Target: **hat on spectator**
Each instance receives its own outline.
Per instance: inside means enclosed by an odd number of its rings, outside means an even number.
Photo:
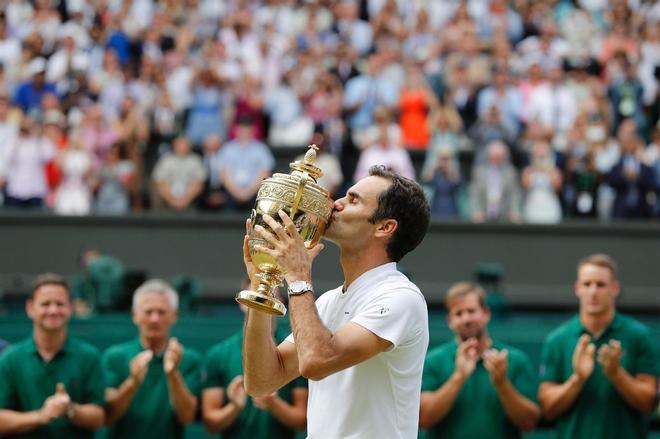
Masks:
[[[46,68],[46,61],[43,57],[38,57],[31,60],[27,68],[29,76],[33,76],[45,72]]]

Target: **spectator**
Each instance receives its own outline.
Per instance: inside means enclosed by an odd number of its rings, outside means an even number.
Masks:
[[[225,106],[227,97],[221,92],[220,83],[220,78],[208,67],[202,67],[197,74],[197,77],[193,84],[193,92],[191,105],[186,127],[186,134],[194,146],[199,146],[209,134],[214,134],[221,137],[226,136],[227,131],[224,117],[226,113]]]
[[[420,426],[429,429],[430,438],[455,438],[478,437],[501,438],[521,437],[521,432],[533,430],[540,417],[540,410],[535,400],[537,384],[531,361],[523,351],[491,339],[487,327],[491,317],[483,288],[471,283],[459,282],[448,290],[445,300],[448,324],[456,338],[428,352],[424,368],[420,412]]]
[[[467,134],[474,146],[474,165],[483,164],[486,161],[488,145],[496,141],[505,144],[511,144],[515,136],[504,124],[502,120],[500,111],[496,105],[492,105],[485,113],[480,114],[478,121],[472,125]]]
[[[184,437],[184,426],[195,419],[201,382],[201,355],[189,348],[184,348],[180,342],[169,333],[176,321],[178,309],[178,295],[174,289],[161,280],[150,280],[141,285],[134,293],[132,309],[133,320],[139,331],[137,339],[109,347],[103,355],[103,365],[107,382],[106,396],[107,422],[110,427],[109,437],[126,439],[151,437],[164,439]]]
[[[379,132],[375,142],[362,151],[359,158],[353,180],[357,181],[369,175],[369,169],[375,165],[382,165],[400,175],[413,180],[415,179],[415,173],[409,153],[394,140],[390,136],[386,125],[382,124],[379,127]]]
[[[123,297],[125,268],[122,262],[113,256],[102,254],[98,249],[90,248],[82,252],[79,259],[81,272],[74,277],[71,283],[71,293],[74,313],[79,317],[86,317],[95,312],[103,312],[117,309]]]
[[[409,149],[419,149],[423,150],[428,148],[430,139],[430,133],[427,115],[433,111],[437,105],[437,98],[429,86],[422,73],[415,64],[410,64],[406,66],[406,81],[403,87],[400,91],[400,117],[399,122],[401,129],[403,146]]]
[[[40,127],[35,120],[30,117],[24,117],[21,122],[18,136],[5,146],[6,166],[4,179],[5,185],[5,206],[12,207],[39,209],[43,207],[48,192],[48,188],[45,176],[45,164],[55,156],[54,146],[47,138],[42,135]]]
[[[239,119],[236,139],[227,142],[221,151],[220,158],[225,167],[222,182],[227,194],[227,208],[231,210],[249,210],[253,208],[257,193],[263,179],[270,175],[275,165],[274,158],[266,145],[254,138],[254,130],[252,118],[246,117]]]
[[[636,65],[625,58],[620,58],[622,65],[622,76],[613,79],[608,90],[608,96],[609,96],[612,108],[611,113],[614,117],[613,124],[613,129],[616,131],[623,120],[629,118],[633,119],[639,129],[644,130],[646,122],[642,107],[643,86],[638,78]]]
[[[426,152],[421,176],[423,180],[429,180],[436,168],[438,161],[437,159],[440,151],[449,150],[454,157],[459,151],[463,139],[459,137],[462,123],[459,114],[454,108],[449,105],[444,105],[437,108],[429,115],[432,138],[430,145]]]
[[[430,172],[421,178],[430,190],[431,200],[431,216],[441,218],[452,218],[457,217],[459,213],[458,206],[458,192],[461,186],[461,178],[458,166],[452,148],[444,146],[440,148],[435,156],[436,160],[435,168]]]
[[[526,222],[533,223],[555,224],[561,222],[562,214],[561,206],[558,194],[562,185],[562,176],[555,164],[550,145],[546,142],[537,142],[533,148],[531,164],[524,169],[522,175],[522,187],[525,192],[525,197],[523,211],[523,217]]]
[[[489,221],[520,222],[520,187],[516,170],[511,165],[507,148],[502,142],[494,141],[487,146],[487,162],[476,166],[473,173],[473,179],[471,185],[471,208],[473,221],[478,223]]]
[[[651,334],[647,328],[637,321],[616,311],[616,299],[620,292],[616,262],[607,255],[597,254],[586,257],[578,263],[575,293],[579,301],[579,314],[555,330],[546,338],[542,351],[541,380],[538,396],[545,418],[556,423],[558,438],[627,437],[646,437],[647,427],[646,416],[652,412],[655,406],[657,388],[658,362]]]
[[[543,126],[552,132],[554,136],[563,135],[572,127],[577,114],[578,104],[570,90],[567,86],[565,81],[563,69],[558,63],[549,67],[547,74],[548,81],[543,85],[532,92],[527,116],[528,120],[537,120],[541,122]]]
[[[194,201],[202,192],[206,174],[202,161],[196,154],[192,153],[189,140],[185,137],[179,137],[174,140],[173,147],[173,153],[164,155],[156,164],[152,177],[154,182],[157,196],[154,202],[156,206],[175,211],[187,211],[191,209]]]
[[[25,309],[33,324],[33,330],[30,337],[7,348],[0,357],[0,434],[10,436],[23,434],[38,437],[67,437],[94,438],[94,432],[104,424],[103,379],[99,351],[94,347],[68,334],[68,323],[72,313],[72,307],[67,282],[59,275],[48,273],[36,277]]]
[[[60,152],[56,160],[58,168],[61,172],[61,181],[56,190],[53,209],[56,214],[65,215],[86,215],[90,213],[92,205],[92,193],[91,189],[92,181],[94,177],[93,158],[89,152],[85,150],[77,139],[70,140],[66,149]]]
[[[483,89],[479,94],[477,100],[477,108],[480,115],[484,113],[494,106],[498,108],[502,123],[506,128],[506,130],[514,136],[518,135],[521,129],[522,105],[522,98],[518,88],[509,84],[509,73],[505,67],[496,67],[493,72],[493,84]]]
[[[206,357],[206,379],[202,396],[202,418],[208,433],[213,434],[220,432],[223,438],[229,439],[241,437],[295,438],[295,431],[304,431],[306,424],[307,399],[308,393],[306,380],[300,377],[270,395],[262,397],[248,397],[243,386],[243,366],[242,362],[243,340],[243,330],[210,348]],[[281,343],[290,332],[281,325],[273,322],[274,339],[277,344]],[[243,313],[247,313],[247,308],[239,304]]]
[[[221,158],[222,138],[215,134],[210,134],[204,139],[203,146],[203,162],[207,177],[204,186],[201,197],[201,207],[203,210],[216,211],[220,210],[224,205],[225,201],[225,196],[222,184],[224,169]]]
[[[47,93],[56,93],[55,85],[46,81],[45,76],[47,61],[43,58],[39,57],[31,60],[27,68],[27,72],[31,79],[21,84],[18,88],[12,102],[16,105],[25,113],[29,113],[34,116],[34,112],[39,110],[42,98]]]
[[[271,122],[268,135],[268,144],[274,147],[302,147],[308,144],[313,134],[314,122],[304,114],[301,99],[301,90],[296,88],[296,71],[290,71],[285,73],[279,86],[265,95],[264,110],[269,116]]]
[[[644,146],[636,133],[635,122],[631,119],[626,119],[620,125],[618,138],[621,151],[621,158],[609,173],[607,180],[610,186],[614,189],[616,196],[614,203],[613,218],[645,218],[652,215],[652,207],[649,202],[649,194],[653,192],[655,183],[653,169],[644,163]]]
[[[327,151],[327,144],[325,135],[320,132],[316,132],[312,139],[312,143],[318,147],[316,158],[316,166],[323,171],[323,175],[318,179],[317,183],[328,191],[331,198],[334,199],[340,188],[343,181],[343,176],[340,163],[337,157]],[[297,162],[304,160],[304,153],[296,157]]]
[[[127,157],[126,147],[124,143],[115,143],[111,147],[106,157],[105,163],[98,173],[98,185],[96,191],[96,197],[94,203],[94,211],[99,214],[108,215],[119,215],[129,213],[131,209],[130,193],[137,177],[135,164]]]

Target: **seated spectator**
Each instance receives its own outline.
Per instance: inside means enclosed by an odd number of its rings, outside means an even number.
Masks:
[[[488,221],[521,222],[520,211],[521,191],[517,172],[511,164],[507,147],[502,142],[494,141],[486,147],[486,162],[475,167],[471,184],[470,193],[472,218],[474,222],[480,223]]]
[[[197,77],[193,84],[193,92],[191,105],[186,127],[186,135],[194,146],[200,146],[204,140],[208,135],[213,134],[222,137],[227,133],[224,116],[224,109],[226,97],[223,95],[219,86],[220,80],[217,76],[210,68],[204,67],[197,73]]]
[[[532,92],[528,109],[527,120],[539,120],[544,127],[551,131],[554,136],[563,135],[572,127],[576,117],[578,108],[577,102],[570,90],[565,84],[564,72],[560,64],[556,64],[549,67],[547,74],[548,81],[543,85]]]
[[[4,204],[9,207],[32,208],[43,208],[48,189],[45,175],[45,166],[55,155],[55,149],[49,139],[42,135],[41,130],[34,119],[26,116],[21,122],[18,136],[5,146],[5,173],[4,177],[5,193],[5,199]]]
[[[438,162],[438,156],[440,151],[450,150],[454,157],[459,151],[461,140],[460,133],[462,125],[461,119],[457,111],[450,105],[444,105],[437,108],[430,114],[431,142],[426,152],[421,177],[424,180],[430,180]]]
[[[584,153],[583,157],[571,156],[567,161],[567,166],[564,179],[564,186],[562,192],[562,199],[563,209],[566,216],[578,218],[596,218],[600,185],[605,177],[596,169],[594,156],[593,152],[589,151]]]
[[[614,117],[613,124],[614,130],[617,130],[620,123],[625,119],[630,118],[634,120],[638,128],[643,131],[646,126],[646,118],[643,109],[642,99],[643,93],[643,86],[637,75],[637,65],[624,57],[620,57],[622,76],[613,79],[608,88],[608,95],[611,105],[611,113]]]
[[[442,147],[437,151],[435,168],[428,174],[422,177],[422,180],[430,190],[431,194],[431,216],[441,218],[455,218],[459,215],[457,199],[457,193],[461,185],[461,178],[454,151],[449,147]]]
[[[497,67],[493,69],[493,80],[492,84],[484,88],[477,96],[477,110],[480,115],[485,113],[488,109],[495,105],[498,108],[502,123],[506,128],[508,132],[515,136],[518,135],[521,129],[522,103],[522,97],[518,89],[510,83],[509,73],[506,67]]]
[[[408,151],[396,143],[390,138],[388,130],[386,126],[380,126],[379,135],[375,142],[365,149],[361,151],[353,179],[353,181],[357,181],[369,175],[369,169],[375,165],[382,165],[396,173],[410,179],[415,179],[415,171]]]
[[[173,153],[162,156],[156,164],[152,177],[156,191],[154,203],[156,207],[178,211],[186,211],[191,209],[193,203],[203,190],[204,181],[206,177],[206,172],[199,156],[192,152],[189,140],[185,137],[179,137],[174,140],[173,147]]]
[[[512,132],[502,123],[501,113],[496,105],[492,105],[485,112],[480,114],[478,119],[468,131],[467,135],[474,145],[474,164],[476,165],[486,162],[486,154],[487,146],[496,141],[503,142],[510,145],[516,134]]]
[[[239,119],[236,131],[236,138],[226,143],[220,152],[220,159],[224,166],[225,171],[222,175],[222,183],[227,194],[227,209],[245,211],[253,208],[257,193],[263,179],[269,177],[275,165],[274,157],[267,146],[255,138],[252,118],[247,117]]]
[[[31,437],[94,438],[94,432],[104,424],[104,379],[98,349],[68,334],[68,324],[73,311],[68,286],[64,278],[56,274],[48,273],[39,276],[35,279],[31,293],[26,304],[26,311],[32,322],[32,335],[4,350],[0,358],[0,434],[4,437]]]
[[[555,224],[561,222],[562,212],[558,193],[562,185],[562,178],[560,170],[556,166],[550,145],[546,142],[538,142],[534,145],[530,165],[523,170],[522,177],[522,187],[525,192],[523,211],[523,217],[526,223],[534,223]]]
[[[415,64],[408,64],[406,67],[406,81],[400,92],[400,103],[399,101],[400,113],[399,122],[401,129],[403,146],[409,149],[419,149],[423,150],[428,148],[431,136],[428,117],[438,105],[437,99],[422,73]]]
[[[655,190],[655,181],[653,169],[643,163],[644,146],[636,132],[635,122],[631,119],[626,119],[620,125],[618,138],[621,151],[621,159],[612,169],[608,175],[607,182],[614,190],[616,194],[613,211],[613,218],[645,218],[652,215],[652,209],[649,201],[649,194]]]

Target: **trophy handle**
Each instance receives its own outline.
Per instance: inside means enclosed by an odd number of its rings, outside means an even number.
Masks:
[[[305,186],[309,178],[309,174],[305,171],[306,172],[302,172],[299,182],[298,187],[290,212],[290,217],[293,221],[296,211],[297,212],[300,201],[301,201]]]

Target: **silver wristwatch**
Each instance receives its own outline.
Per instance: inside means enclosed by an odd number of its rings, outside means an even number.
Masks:
[[[294,281],[288,284],[288,297],[301,295],[307,292],[314,292],[313,287],[310,283],[303,281]]]

